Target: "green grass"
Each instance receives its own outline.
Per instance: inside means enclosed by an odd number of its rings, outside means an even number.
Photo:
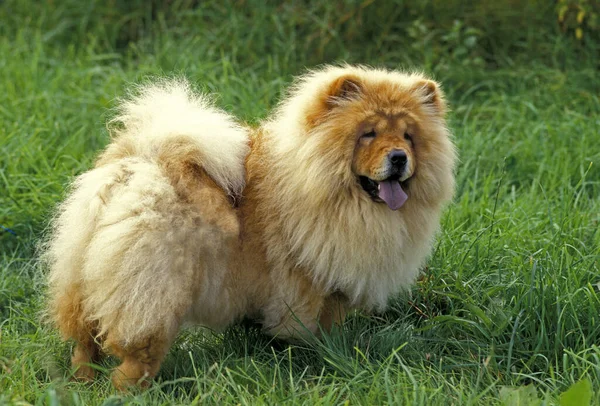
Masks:
[[[423,39],[416,45],[394,21],[414,21],[416,15],[376,8],[378,4],[345,2],[341,12],[332,6],[295,5],[276,8],[252,1],[226,6],[208,2],[192,8],[192,1],[172,2],[175,11],[152,12],[139,3],[116,10],[99,2],[44,2],[39,8],[21,0],[0,3],[0,172],[0,223],[19,236],[0,230],[0,403],[63,404],[179,403],[246,404],[513,404],[515,397],[532,395],[546,404],[557,404],[562,393],[577,382],[590,380],[594,403],[600,403],[600,231],[600,85],[597,40],[578,45],[544,25],[530,27],[516,19],[514,30],[482,23],[476,27],[480,46],[463,45],[464,29],[442,21],[439,29],[432,31],[427,7],[423,6]],[[35,261],[35,247],[69,179],[90,167],[93,157],[109,141],[103,124],[114,101],[132,83],[154,75],[183,73],[205,90],[218,94],[218,104],[246,121],[255,122],[266,115],[292,77],[310,66],[339,59],[398,68],[423,68],[443,82],[452,107],[450,120],[460,152],[457,196],[445,215],[436,248],[423,276],[409,294],[397,298],[386,313],[377,316],[355,315],[339,330],[316,345],[290,346],[271,341],[252,326],[237,326],[220,335],[185,330],[174,345],[154,385],[147,392],[122,395],[113,391],[106,376],[116,360],[107,360],[92,386],[68,381],[70,344],[61,343],[56,331],[39,321],[43,306],[44,272]],[[402,11],[407,2],[395,4]]]

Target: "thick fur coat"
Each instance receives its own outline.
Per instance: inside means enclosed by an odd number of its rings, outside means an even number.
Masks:
[[[254,130],[238,125],[235,119],[214,107],[205,96],[194,93],[185,81],[165,81],[143,87],[120,104],[118,116],[110,123],[113,140],[91,170],[78,177],[55,219],[44,257],[49,265],[49,311],[64,336],[77,341],[72,361],[78,377],[93,378],[90,365],[105,351],[122,359],[112,379],[119,388],[140,383],[155,375],[182,323],[191,322],[220,330],[246,316],[258,320],[268,334],[290,339],[310,336],[341,322],[350,309],[383,310],[389,298],[412,283],[429,252],[443,207],[453,195],[456,154],[445,123],[446,104],[438,84],[418,74],[346,66],[324,68],[301,77],[268,120]]]

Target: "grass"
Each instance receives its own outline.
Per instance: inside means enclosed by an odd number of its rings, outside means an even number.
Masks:
[[[250,1],[252,7],[205,2],[193,8],[190,1],[173,2],[175,11],[152,13],[137,3],[121,13],[99,2],[44,2],[38,9],[28,2],[10,1],[0,4],[0,211],[0,223],[18,235],[0,230],[0,404],[191,404],[515,404],[515,399],[552,404],[567,400],[563,393],[574,384],[591,382],[592,403],[600,403],[600,231],[600,108],[597,48],[574,44],[555,32],[528,28],[514,41],[521,54],[480,26],[477,39],[486,46],[468,48],[465,27],[431,30],[425,13],[423,37],[417,48],[397,34],[393,19],[415,19],[373,8],[374,4],[345,2],[341,13],[334,6],[274,7]],[[43,306],[44,272],[35,261],[35,246],[69,180],[89,167],[95,155],[108,141],[103,123],[114,101],[130,84],[152,75],[185,74],[206,91],[218,94],[218,104],[250,123],[265,116],[293,75],[308,67],[337,59],[398,68],[421,67],[442,80],[453,110],[449,117],[461,155],[456,199],[447,211],[435,250],[422,277],[409,294],[395,299],[386,313],[374,316],[354,315],[339,330],[316,345],[288,346],[265,338],[255,326],[236,326],[219,336],[189,329],[177,339],[154,385],[146,393],[115,394],[106,376],[115,361],[109,359],[100,368],[100,377],[91,385],[69,382],[69,345],[61,342],[56,331],[39,321]],[[380,21],[384,35],[367,23]],[[495,40],[497,53],[488,54]]]

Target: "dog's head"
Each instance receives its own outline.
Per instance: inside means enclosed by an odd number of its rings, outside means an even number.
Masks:
[[[337,187],[359,189],[362,197],[371,199],[374,204],[386,204],[392,211],[401,208],[407,200],[413,199],[436,204],[449,199],[453,193],[455,152],[445,122],[446,106],[443,94],[438,84],[420,74],[406,74],[398,72],[357,67],[331,67],[308,75],[299,82],[290,101],[282,107],[289,116],[295,114],[304,127],[298,147],[303,161],[314,160],[327,179],[320,180],[332,191],[337,191]]]

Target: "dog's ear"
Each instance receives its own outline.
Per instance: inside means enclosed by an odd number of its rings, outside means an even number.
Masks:
[[[330,84],[326,93],[326,103],[329,108],[333,108],[341,102],[359,98],[362,91],[362,85],[359,78],[354,75],[344,75],[337,78]]]
[[[441,116],[445,116],[447,108],[444,95],[440,87],[435,81],[427,79],[422,79],[415,83],[412,88],[415,93],[420,97],[422,103],[433,108],[435,112]]]
[[[331,110],[347,101],[358,99],[360,97],[363,88],[360,79],[356,76],[351,74],[347,74],[335,78],[325,85],[323,89],[314,102],[307,110],[305,115],[307,124],[312,127],[323,121],[323,120]]]

